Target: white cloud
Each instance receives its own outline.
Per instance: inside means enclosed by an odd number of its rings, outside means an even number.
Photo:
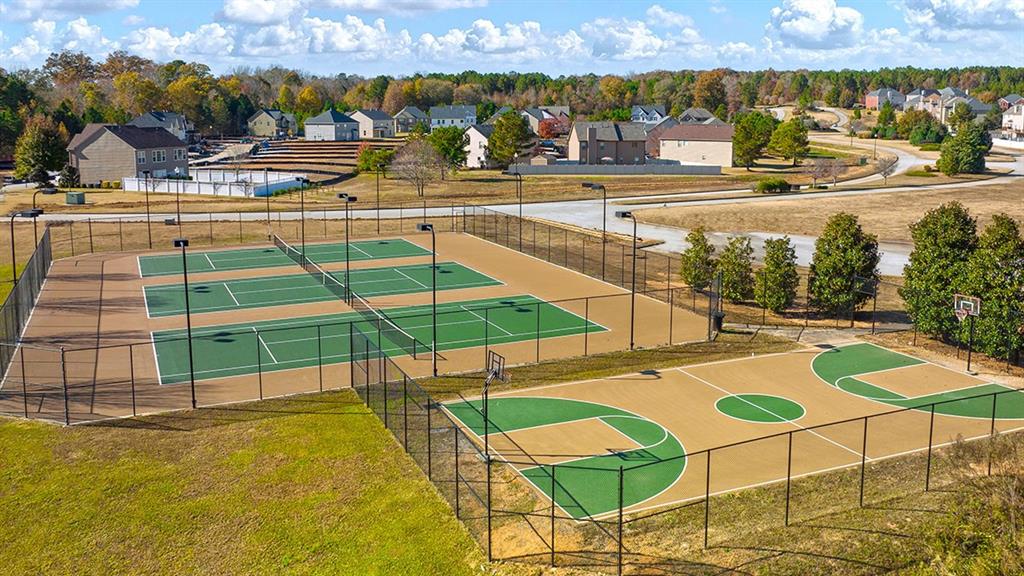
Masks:
[[[136,14],[131,14],[122,19],[121,23],[125,26],[132,27],[139,26],[145,22],[145,18],[141,16]]]
[[[722,14],[727,12],[727,7],[723,5],[717,0],[712,0],[709,4],[708,8],[710,12],[717,14]]]
[[[1000,30],[1017,34],[1018,49],[1024,30],[1024,0],[905,0],[901,7],[911,34],[933,41],[958,42],[968,40],[977,40],[979,32],[984,36],[998,35]]]
[[[654,4],[647,9],[646,13],[647,19],[647,23],[652,26],[665,26],[685,28],[694,26],[694,21],[690,16],[668,10],[657,4]]]
[[[661,37],[649,28],[644,22],[624,19],[599,18],[591,22],[584,23],[582,29],[584,36],[591,39],[593,56],[598,59],[617,60],[630,60],[655,58],[670,50],[674,45],[672,41]]]
[[[289,20],[294,17],[305,13],[304,3],[300,0],[224,0],[221,16],[228,21],[250,24],[267,25],[278,25]]]
[[[139,4],[139,0],[4,0],[0,5],[0,14],[7,19],[18,21],[24,21],[41,18],[61,20],[78,16],[135,7]]]
[[[757,53],[754,47],[744,42],[728,42],[718,46],[716,51],[720,59],[725,61],[742,62],[752,57]]]
[[[408,52],[411,39],[405,30],[396,35],[389,33],[383,19],[378,19],[368,24],[359,18],[351,15],[346,17],[341,21],[336,21],[317,18],[305,18],[302,22],[302,28],[308,32],[308,41],[309,51],[313,53],[343,53],[352,54],[362,59],[399,56]]]
[[[307,53],[309,43],[301,29],[287,24],[266,26],[253,30],[247,30],[243,36],[240,53],[251,56],[280,56]]]
[[[863,17],[860,12],[850,7],[838,6],[834,0],[785,0],[782,6],[772,7],[770,23],[765,27],[768,35],[776,37],[786,45],[798,48],[815,48],[826,49],[852,46],[858,42],[863,31]]]
[[[500,26],[487,19],[477,19],[467,29],[454,28],[442,35],[427,33],[420,35],[417,44],[417,50],[422,57],[435,61],[451,61],[464,62],[470,59],[484,58],[505,62],[519,63],[549,59],[560,59],[576,57],[586,53],[584,40],[573,30],[563,34],[547,34],[539,22],[527,21],[516,23],[506,23]]]
[[[489,0],[328,0],[324,5],[329,7],[346,10],[373,12],[386,12],[402,14],[409,14],[457,9],[486,7]]]

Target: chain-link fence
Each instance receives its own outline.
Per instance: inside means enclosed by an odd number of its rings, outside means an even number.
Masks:
[[[43,233],[30,258],[18,277],[0,310],[0,345],[0,373],[6,373],[17,350],[16,346],[33,310],[52,263],[52,249],[50,232],[47,228]],[[12,271],[18,269],[12,263]]]

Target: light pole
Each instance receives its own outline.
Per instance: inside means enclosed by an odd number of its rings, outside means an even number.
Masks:
[[[357,201],[357,197],[344,193],[338,193],[337,198],[344,202],[345,212],[345,261],[346,265],[345,276],[345,285],[346,301],[351,305],[351,297],[352,291],[349,284],[350,276],[350,251],[349,230],[350,226],[349,207],[349,203]]]
[[[519,173],[518,158],[519,154],[516,152],[513,159],[513,164],[515,167],[514,175],[516,179],[516,183],[517,197],[519,206],[518,221],[518,235],[519,237],[518,248],[521,253],[522,249],[522,241],[523,233],[522,229],[523,223],[523,205],[521,179],[521,174]]]
[[[607,227],[606,223],[607,215],[607,195],[605,187],[601,184],[587,182],[582,183],[582,188],[588,188],[592,190],[600,190],[602,194],[602,272],[601,276],[602,280],[605,278],[606,262],[606,239]]]
[[[437,276],[436,251],[436,234],[433,225],[428,223],[421,223],[417,225],[417,230],[421,232],[430,231],[432,239],[432,246],[431,250],[432,260],[431,268],[432,272],[432,346],[431,352],[432,356],[432,369],[434,378],[438,375],[437,366],[437,298],[437,284],[436,280]]]
[[[149,249],[153,249],[151,226],[150,208],[149,189],[149,177],[150,171],[146,170],[143,171],[144,179],[144,185],[146,206],[147,224],[148,243]]]
[[[377,231],[378,237],[380,234],[380,211],[381,207],[380,196],[380,177],[382,168],[382,164],[378,163],[376,166],[376,209]]]
[[[301,240],[301,258],[304,267],[306,258],[305,253],[306,246],[305,237],[305,227],[304,218],[305,214],[304,203],[305,180],[300,181],[300,220],[301,234],[300,232]]]
[[[10,226],[12,278],[12,292],[18,280],[17,274],[15,241],[14,228],[14,221],[16,217],[28,218],[32,218],[34,222],[36,218],[43,213],[43,209],[38,208],[34,208],[30,210],[12,213],[10,216]]]
[[[631,294],[630,332],[630,350],[634,349],[635,304],[636,288],[636,261],[637,239],[637,221],[631,211],[616,211],[616,217],[624,219],[629,219],[633,221],[632,254]]]
[[[264,167],[264,190],[266,201],[266,214],[267,216],[268,232],[271,228],[271,223],[270,200],[270,194],[268,180],[268,167]]]
[[[873,137],[874,142],[873,145],[873,160],[877,160],[877,144],[878,136],[876,132]]]
[[[191,405],[194,410],[196,407],[195,380],[191,327],[187,261],[186,252],[189,242],[187,238],[178,238],[173,240],[173,247],[181,249],[183,272],[186,314],[187,334],[191,397]]]
[[[34,241],[37,247],[39,242],[38,238],[37,223],[37,219],[33,217]],[[32,194],[32,210],[37,210],[36,197],[37,195],[43,191],[38,189]]]

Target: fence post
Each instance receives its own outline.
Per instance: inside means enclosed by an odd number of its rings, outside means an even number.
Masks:
[[[489,314],[489,308],[484,308],[484,342],[485,346],[484,355],[484,361],[483,365],[485,370],[488,368],[487,363],[489,352],[489,322],[488,318]]]
[[[210,242],[211,246],[214,245],[214,238],[213,221],[212,212],[208,212],[209,220],[209,224]]]
[[[926,479],[925,492],[929,491],[930,487],[931,466],[932,462],[933,440],[934,423],[935,413],[935,404],[933,403],[930,408],[929,436],[927,453],[926,474]]]
[[[457,520],[460,519],[460,509],[459,486],[460,481],[459,464],[459,428],[453,425],[452,429],[454,433],[454,496],[455,512]]]
[[[92,219],[90,216],[87,220],[87,226],[88,230],[89,238],[90,253],[94,253],[93,231],[92,224]]]
[[[123,218],[118,217],[118,227],[120,251],[123,252],[124,250],[123,223]]]
[[[28,409],[26,375],[24,356],[24,347],[22,346],[18,348],[20,356],[22,383],[24,416],[27,420],[29,418]]]
[[[564,251],[563,258],[563,265],[568,268],[569,267],[568,262],[568,232],[567,228],[563,228]]]
[[[541,304],[539,301],[536,305],[536,362],[539,363],[540,361],[540,353],[541,331]]]
[[[321,392],[323,392],[323,373],[322,350],[321,325],[317,323],[317,340],[318,362],[319,390]]]
[[[585,304],[584,327],[584,356],[588,356],[589,330],[589,304],[590,296],[585,297]]]
[[[407,377],[403,373],[403,442],[406,452],[408,452],[408,402]]]
[[[386,374],[381,374],[381,377],[383,389],[383,419],[385,428],[389,430],[388,403],[388,387]]]
[[[711,465],[711,450],[708,450],[706,460],[706,475],[705,498],[704,531],[704,548],[708,548],[708,540],[710,505],[710,487]]]
[[[130,382],[131,390],[132,412],[132,417],[136,416],[136,394],[135,385],[133,344],[129,344],[128,348],[129,352],[129,360]]]
[[[992,471],[992,466],[995,434],[996,432],[995,428],[996,408],[998,394],[993,392],[992,408],[990,428],[990,433],[988,457],[988,468],[987,475],[991,477]]]
[[[72,256],[76,255],[75,251],[74,236],[74,220],[68,221],[69,227],[69,231],[70,241]]]
[[[431,416],[432,400],[429,394],[426,401],[427,431],[427,470],[428,480],[432,480],[432,444],[431,431],[432,427]]]
[[[786,480],[786,489],[785,516],[784,525],[789,527],[790,508],[792,462],[793,433],[791,430],[788,435],[787,473]]]
[[[354,376],[355,364],[355,349],[353,329],[353,323],[349,322],[350,349],[349,353],[350,375],[350,386],[355,390],[355,380]],[[367,386],[364,398],[366,405],[369,406],[369,387]]]
[[[619,512],[618,517],[618,574],[621,576],[623,565],[623,512],[624,472],[623,466],[620,465],[619,470],[618,503]]]
[[[262,374],[261,351],[261,347],[259,334],[257,329],[255,332],[255,339],[257,350],[258,383],[259,397],[260,400],[263,400],[263,389]]]
[[[551,476],[551,506],[550,529],[550,546],[551,550],[550,559],[550,563],[552,567],[556,566],[555,522],[556,492],[556,472],[557,466],[553,464],[550,466]]]
[[[60,347],[60,358],[61,374],[63,393],[63,397],[65,421],[65,425],[70,425],[70,416],[67,379],[65,357],[65,351],[64,347]]]
[[[242,244],[243,242],[243,230],[242,215],[240,210],[238,213],[239,239],[239,243]]]
[[[868,434],[868,418],[866,415],[863,419],[863,428],[862,445],[860,477],[859,500],[859,506],[863,508],[864,502],[864,490],[865,482],[866,460],[867,432]]]
[[[492,501],[491,478],[491,460],[485,452],[486,472],[486,497],[487,519],[487,558],[488,562],[493,561],[492,546]]]
[[[670,287],[668,290],[669,310],[669,339],[668,344],[671,346],[673,343],[673,330],[674,300],[673,291],[674,289]]]

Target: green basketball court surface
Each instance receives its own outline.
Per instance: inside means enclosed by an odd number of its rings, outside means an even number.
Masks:
[[[376,334],[376,324],[368,321],[358,312],[197,328],[192,331],[194,346],[194,370],[197,380],[316,366],[350,361],[349,323],[355,323],[359,330],[367,334]],[[516,342],[605,331],[604,327],[557,306],[527,295],[438,304],[437,323],[438,351]],[[188,381],[190,377],[186,330],[170,330],[152,333],[160,382],[166,384]],[[386,313],[398,326],[416,339],[418,353],[428,353],[432,336],[431,305],[387,309]],[[385,333],[381,347],[387,355],[396,356],[408,354],[407,348]]]
[[[186,260],[190,273],[252,269],[295,265],[294,261],[278,248],[272,247],[186,253]],[[349,261],[422,256],[430,255],[430,251],[402,239],[351,242],[349,246]],[[142,256],[138,257],[140,273],[143,277],[182,274],[182,259],[180,253],[154,256]],[[345,243],[306,244],[306,257],[318,264],[345,262],[346,258]]]
[[[192,313],[212,312],[337,300],[337,296],[309,273],[209,282],[192,282],[189,286],[189,306]],[[352,289],[365,298],[432,291],[432,267],[429,263],[413,265],[352,270],[349,277]],[[502,285],[497,280],[455,262],[437,263],[437,290],[447,290]],[[183,284],[145,286],[145,297],[149,317],[159,317],[185,314],[185,306]],[[331,272],[333,277],[344,284],[345,272]]]

